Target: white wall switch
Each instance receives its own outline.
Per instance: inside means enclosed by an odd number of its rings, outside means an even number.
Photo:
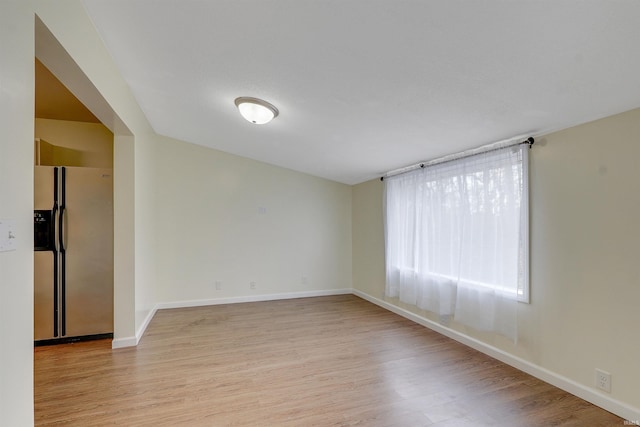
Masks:
[[[0,220],[0,252],[7,251],[11,251],[16,250],[17,242],[17,238],[15,234],[15,220]]]

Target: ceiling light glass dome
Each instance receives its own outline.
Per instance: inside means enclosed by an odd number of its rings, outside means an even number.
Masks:
[[[248,121],[255,124],[265,124],[269,122],[279,114],[278,109],[271,104],[261,99],[250,97],[240,97],[235,99],[235,103],[241,115]]]

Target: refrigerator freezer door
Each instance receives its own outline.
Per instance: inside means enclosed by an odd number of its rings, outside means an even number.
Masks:
[[[54,253],[50,251],[35,251],[34,256],[34,339],[38,340],[54,338]],[[34,171],[34,209],[39,210],[52,210],[54,203],[54,168],[46,166],[35,166]]]
[[[66,315],[66,336],[78,336],[100,334],[113,332],[113,181],[111,169],[66,167],[66,195],[63,232],[64,247],[66,252],[66,278],[64,308]]]
[[[54,338],[54,299],[53,278],[54,274],[53,263],[54,253],[51,251],[36,251],[34,254],[34,340],[41,340]]]

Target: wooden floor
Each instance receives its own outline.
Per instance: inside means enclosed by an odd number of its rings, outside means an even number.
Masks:
[[[110,340],[35,348],[35,425],[212,426],[546,426],[550,425],[623,426],[622,419],[500,362],[354,296],[339,296],[166,310],[158,311],[137,348],[110,350]]]

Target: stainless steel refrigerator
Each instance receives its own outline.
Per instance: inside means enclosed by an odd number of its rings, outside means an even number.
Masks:
[[[34,190],[34,337],[36,345],[50,344],[80,340],[113,337],[113,187],[112,170],[80,167],[65,167],[35,166]]]

